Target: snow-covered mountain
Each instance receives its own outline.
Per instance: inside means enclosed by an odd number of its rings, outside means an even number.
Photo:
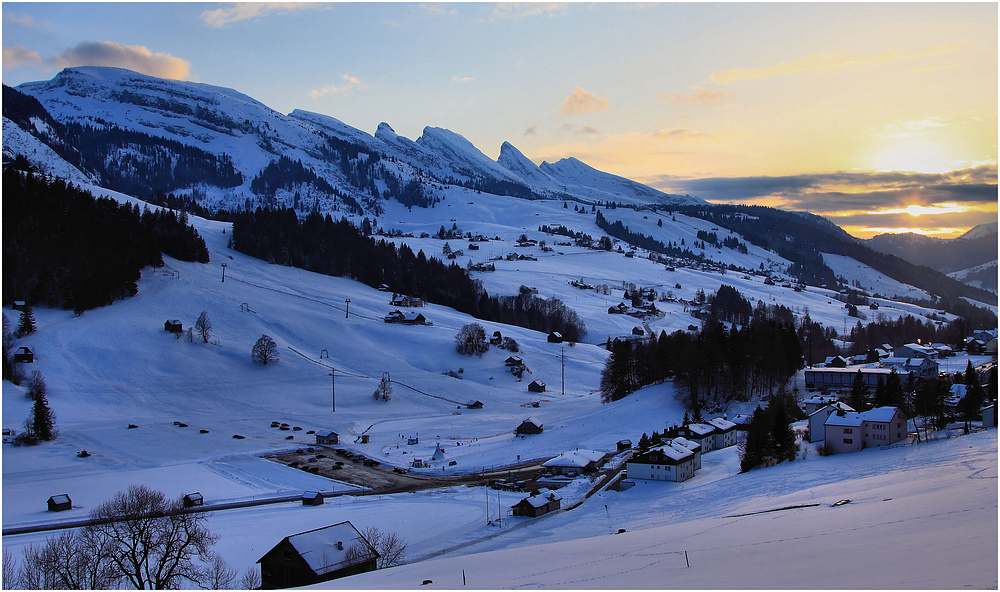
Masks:
[[[173,141],[198,150],[233,167],[240,178],[221,183],[175,176],[161,179],[153,188],[169,193],[196,194],[206,207],[235,209],[246,205],[265,204],[329,210],[357,207],[367,213],[380,214],[384,200],[400,197],[406,184],[414,180],[463,185],[488,193],[534,198],[545,197],[589,202],[604,201],[633,204],[680,204],[705,203],[695,198],[669,195],[627,179],[598,171],[572,158],[543,166],[544,172],[506,143],[499,161],[493,161],[457,132],[428,126],[416,141],[397,135],[388,123],[381,123],[373,136],[329,116],[298,110],[286,116],[237,91],[206,84],[159,79],[118,68],[82,67],[65,69],[50,80],[21,84],[16,90],[36,99],[58,123],[87,126],[109,135],[100,139],[114,145],[102,163],[82,166],[87,176],[113,189],[129,189],[109,181],[122,173],[108,170],[117,166],[137,168],[136,176],[143,176],[142,165],[151,163],[148,155],[137,149],[138,140],[113,134],[120,130]],[[4,154],[34,156],[33,164],[46,171],[64,168],[50,153],[42,157],[22,133],[4,133]],[[299,162],[319,180],[283,177],[271,182],[266,191],[252,181],[282,157]],[[44,140],[43,133],[25,120],[12,120],[4,127],[21,126],[24,132]],[[437,197],[426,184],[415,205],[431,205]],[[175,166],[180,158],[176,150],[160,147]],[[405,202],[412,206],[414,195],[407,195]],[[292,200],[297,192],[303,200]]]

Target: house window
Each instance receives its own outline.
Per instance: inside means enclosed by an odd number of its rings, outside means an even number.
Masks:
[[[853,432],[852,428],[844,428],[843,431],[844,434],[852,434]]]
[[[843,441],[844,444],[852,444],[853,442],[854,441],[850,438],[845,438]]]

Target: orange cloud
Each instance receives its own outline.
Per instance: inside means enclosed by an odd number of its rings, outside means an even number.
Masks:
[[[243,2],[212,10],[204,10],[200,16],[206,24],[213,27],[220,28],[235,22],[246,20],[253,20],[271,14],[281,12],[287,12],[305,9],[323,8],[323,4],[306,2],[294,3],[270,2]]]
[[[53,65],[58,68],[82,66],[98,66],[119,67],[156,77],[179,80],[188,78],[191,62],[162,52],[152,52],[144,46],[128,46],[114,42],[85,41],[53,58]]]
[[[3,69],[15,69],[23,66],[38,65],[42,64],[42,59],[37,51],[31,50],[18,46],[3,46],[2,51],[2,59]]]
[[[360,79],[354,76],[343,74],[341,77],[344,83],[339,85],[328,85],[321,88],[313,90],[308,93],[311,98],[321,98],[330,94],[340,94],[355,90],[365,89],[368,85]]]
[[[608,99],[604,97],[600,97],[579,87],[575,87],[573,93],[564,100],[557,113],[566,116],[574,116],[590,112],[600,112],[607,111],[611,109]]]

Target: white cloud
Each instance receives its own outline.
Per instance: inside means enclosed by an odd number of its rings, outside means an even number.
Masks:
[[[452,81],[457,82],[469,82],[474,80],[474,78],[472,77],[461,77],[456,75],[452,77]]]
[[[25,27],[29,27],[33,24],[33,20],[31,16],[27,14],[23,14],[3,13],[3,20]]]
[[[334,85],[327,85],[321,88],[308,92],[309,96],[316,99],[332,94],[341,94],[349,92],[353,90],[360,90],[366,88],[367,84],[360,79],[354,76],[345,74],[341,76],[344,84]]]
[[[306,2],[294,3],[268,2],[243,2],[212,10],[202,11],[201,18],[207,25],[218,28],[237,22],[247,20],[253,20],[270,14],[308,9],[322,9],[327,7],[323,4]]]
[[[579,87],[575,87],[573,92],[563,102],[557,112],[559,115],[573,116],[591,112],[601,112],[610,110],[611,106],[607,98],[598,96]]]
[[[569,4],[565,3],[500,3],[495,6],[491,12],[490,16],[490,20],[501,20],[506,19],[519,20],[522,18],[542,15],[552,17],[566,15]]]
[[[120,67],[156,77],[172,79],[184,79],[188,77],[190,69],[190,62],[163,52],[152,52],[144,46],[128,46],[113,42],[86,41],[52,58],[53,65],[58,68],[81,66],[101,66]]]

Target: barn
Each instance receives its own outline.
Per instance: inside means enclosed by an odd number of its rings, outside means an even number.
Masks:
[[[171,333],[179,334],[183,332],[182,324],[180,320],[176,319],[171,319],[164,322],[164,330]]]
[[[70,498],[67,494],[60,494],[50,497],[47,501],[48,507],[48,511],[53,511],[55,512],[69,510],[72,508],[72,502]]]
[[[192,492],[194,493],[185,494],[182,499],[182,503],[183,507],[188,508],[198,506],[202,506],[204,503],[203,495],[198,492]]]
[[[321,493],[313,491],[308,491],[303,493],[301,500],[302,500],[302,505],[318,506],[324,504],[324,497]]]
[[[316,443],[318,445],[335,445],[339,444],[339,434],[333,431],[325,430],[323,431],[317,431],[315,435]]]
[[[541,421],[534,417],[528,417],[516,428],[515,433],[517,435],[525,435],[538,434],[543,431],[543,425]]]
[[[528,385],[528,391],[533,392],[540,393],[545,392],[546,388],[545,383],[537,379],[533,381]]]
[[[561,498],[554,493],[544,488],[539,490],[537,494],[525,498],[511,507],[511,515],[515,516],[532,517],[536,517],[552,511],[559,510],[561,505]]]
[[[375,570],[379,554],[374,548],[348,520],[337,524],[287,536],[257,561],[261,566],[261,588],[266,589],[286,588],[312,585],[347,576]]]
[[[558,332],[553,331],[548,335],[547,340],[550,343],[561,343],[564,341],[564,337]]]

